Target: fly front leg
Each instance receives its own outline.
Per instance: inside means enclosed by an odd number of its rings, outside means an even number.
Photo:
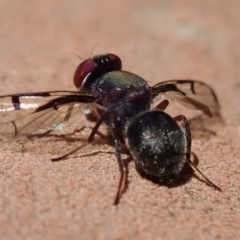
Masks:
[[[98,131],[98,129],[105,119],[110,110],[106,110],[102,115],[95,125],[90,134],[88,138],[87,142],[76,148],[66,154],[65,154],[62,156],[55,158],[52,159],[52,161],[58,161],[66,159],[67,157],[71,155],[88,145],[91,144],[97,131]]]
[[[110,113],[111,126],[110,124],[110,126],[113,139],[114,143],[115,150],[115,154],[117,158],[118,163],[120,172],[120,176],[119,183],[116,195],[114,202],[114,206],[118,204],[121,197],[126,188],[127,182],[127,177],[128,171],[126,165],[123,160],[121,154],[121,145],[122,139],[121,141],[122,136],[119,130],[118,122],[117,119],[116,114],[114,111]]]

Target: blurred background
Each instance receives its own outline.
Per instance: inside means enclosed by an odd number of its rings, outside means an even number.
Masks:
[[[118,165],[108,166],[105,155],[103,161],[98,161],[101,156],[97,155],[94,164],[89,166],[86,157],[83,162],[78,160],[61,163],[56,171],[46,155],[42,164],[35,161],[34,164],[40,164],[35,168],[26,162],[24,168],[20,166],[28,159],[19,155],[20,161],[14,161],[14,172],[7,164],[13,163],[12,152],[4,147],[0,149],[3,156],[1,161],[9,159],[0,169],[3,173],[9,169],[9,175],[2,175],[0,205],[4,210],[0,215],[0,233],[6,240],[18,236],[27,239],[57,239],[135,239],[235,239],[239,230],[239,183],[240,89],[240,33],[239,29],[240,17],[239,12],[240,4],[239,0],[197,0],[193,1],[187,0],[148,0],[117,1],[103,0],[50,0],[34,1],[28,0],[14,1],[0,0],[0,94],[54,90],[73,90],[72,77],[76,66],[81,60],[76,54],[85,59],[93,55],[111,52],[120,56],[123,62],[123,69],[138,74],[148,81],[150,85],[169,79],[196,79],[208,83],[215,89],[220,101],[222,114],[225,125],[217,125],[215,136],[205,140],[194,139],[193,147],[201,160],[200,166],[209,177],[225,190],[220,195],[197,180],[190,179],[190,188],[183,186],[172,189],[164,188],[143,179],[136,172],[133,165],[129,177],[130,185],[118,209],[111,206],[118,179]],[[21,180],[27,175],[39,184],[31,185],[31,180]],[[49,176],[38,179],[38,171]],[[90,178],[96,174],[101,174],[95,182]],[[69,174],[63,166],[75,169]],[[192,110],[185,109],[183,113],[188,115]],[[16,181],[12,172],[19,176]],[[67,183],[61,191],[62,182]],[[43,186],[39,187],[40,181],[43,181]],[[31,155],[34,161],[37,156]],[[55,170],[54,177],[50,172]],[[61,189],[55,192],[51,189]],[[73,200],[68,197],[70,193]],[[45,192],[46,188],[50,197]]]

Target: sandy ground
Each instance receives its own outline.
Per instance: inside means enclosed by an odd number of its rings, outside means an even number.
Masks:
[[[122,59],[124,69],[135,73],[146,79],[150,85],[169,79],[198,79],[210,84],[217,93],[221,107],[221,117],[208,118],[202,117],[192,120],[200,114],[189,109],[181,108],[173,102],[168,111],[170,115],[185,114],[190,120],[193,136],[193,150],[199,158],[198,167],[216,184],[222,188],[222,192],[217,192],[191,175],[186,182],[173,188],[159,185],[140,176],[135,167],[133,161],[129,163],[128,188],[117,207],[112,204],[116,192],[119,176],[117,163],[112,145],[104,140],[104,137],[98,136],[93,144],[65,161],[54,163],[50,161],[51,157],[64,153],[81,144],[89,133],[89,128],[75,134],[64,135],[73,130],[62,131],[59,136],[28,140],[21,138],[13,140],[0,135],[0,210],[0,239],[159,239],[239,239],[240,233],[239,165],[240,153],[240,33],[239,29],[240,17],[239,12],[240,2],[235,0],[169,1],[98,1],[52,0],[34,1],[26,0],[13,2],[0,0],[0,50],[1,54],[0,71],[0,94],[24,92],[59,90],[74,90],[72,75],[80,58],[67,53],[76,53],[84,59],[96,54],[111,52],[118,54]],[[92,125],[80,116],[75,124],[78,128]],[[99,131],[105,134],[107,129],[103,128]],[[7,120],[0,114],[1,122]],[[124,159],[130,158],[125,154]]]

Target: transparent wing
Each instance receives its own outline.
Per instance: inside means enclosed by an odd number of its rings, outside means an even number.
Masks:
[[[160,94],[162,94],[170,100],[175,100],[182,105],[189,108],[193,109],[197,109],[202,111],[207,115],[211,116],[210,108],[213,111],[218,111],[219,105],[217,97],[214,91],[210,86],[205,83],[199,81],[189,80],[169,80],[157,84],[152,87],[153,91],[153,98]]]
[[[32,134],[40,131],[38,130],[49,131],[57,129],[62,129],[73,115],[81,110],[87,103],[91,103],[95,101],[95,98],[93,96],[71,91],[55,91],[51,92],[25,93],[1,96],[0,97],[0,113],[1,119],[0,128],[0,132],[12,135],[27,134]]]

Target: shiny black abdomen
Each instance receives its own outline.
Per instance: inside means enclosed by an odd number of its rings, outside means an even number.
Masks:
[[[183,128],[178,125],[176,121],[163,111],[159,110],[153,110],[142,114],[141,115],[130,120],[126,127],[125,134],[125,138],[127,146],[137,166],[147,174],[158,178],[159,181],[164,183],[171,184],[177,179],[182,168],[186,161],[187,145],[186,137]]]

